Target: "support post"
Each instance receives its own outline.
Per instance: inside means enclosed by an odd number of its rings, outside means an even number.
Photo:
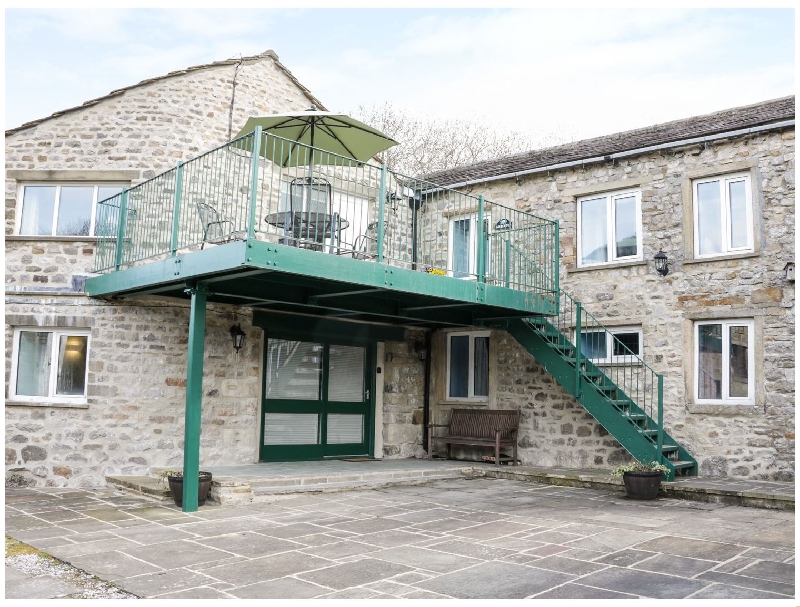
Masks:
[[[207,290],[204,285],[197,285],[187,290],[191,295],[189,328],[184,439],[183,496],[182,511],[187,512],[195,512],[198,508],[199,462],[204,348],[206,317]]]
[[[122,191],[121,196],[120,209],[117,230],[117,236],[115,256],[115,269],[120,271],[123,260],[124,243],[126,232],[126,228],[128,212],[127,208],[128,198],[128,189]]]
[[[171,245],[171,253],[172,257],[176,256],[178,245],[179,226],[180,216],[180,207],[182,192],[182,171],[183,163],[178,163],[176,170],[175,193],[174,197],[173,218]]]
[[[262,126],[256,125],[253,135],[253,152],[251,174],[249,212],[248,231],[248,241],[252,243],[255,236],[256,211],[259,176],[259,159],[262,135]]]
[[[580,301],[575,302],[576,309],[575,332],[575,395],[578,400],[582,397],[581,380],[581,323],[582,305]]]
[[[658,403],[658,424],[656,461],[662,464],[663,444],[663,374],[657,374],[657,379],[658,387],[657,385]]]
[[[385,208],[387,189],[387,168],[385,162],[381,166],[381,176],[379,194],[378,223],[377,242],[377,262],[382,263],[384,259],[384,224]]]
[[[477,283],[485,283],[486,251],[485,244],[486,234],[484,224],[485,200],[483,195],[479,195],[478,200],[478,216],[477,218],[478,224],[476,232],[478,240],[477,247]]]
[[[509,237],[505,242],[505,287],[509,289],[510,283],[510,274],[511,262],[510,258],[511,254],[511,242]],[[518,280],[522,283],[522,277],[518,275]]]
[[[555,304],[555,313],[556,315],[560,314],[560,244],[560,220],[555,220],[554,247],[554,280],[553,289]]]

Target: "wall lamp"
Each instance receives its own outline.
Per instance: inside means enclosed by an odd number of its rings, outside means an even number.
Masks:
[[[230,327],[230,334],[233,342],[233,346],[237,355],[244,345],[246,334],[242,329],[240,324],[237,324]]]
[[[666,276],[669,272],[668,258],[666,254],[660,249],[658,253],[654,256],[655,268],[658,273],[662,276]]]
[[[414,341],[413,348],[415,353],[420,361],[425,361],[427,357],[427,351],[425,347],[425,343],[422,341]]]

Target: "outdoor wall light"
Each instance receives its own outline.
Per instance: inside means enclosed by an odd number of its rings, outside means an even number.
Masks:
[[[413,349],[420,361],[425,361],[427,356],[427,352],[424,342],[420,341],[416,341],[413,345]]]
[[[787,281],[795,281],[795,262],[787,262],[784,267],[785,277]]]
[[[231,326],[230,333],[233,343],[235,351],[237,355],[243,346],[246,335],[239,324]]]
[[[669,272],[669,268],[667,255],[660,249],[658,253],[654,256],[655,268],[658,273],[662,276],[666,276]]]

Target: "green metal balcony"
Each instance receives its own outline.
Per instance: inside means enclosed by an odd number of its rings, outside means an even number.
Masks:
[[[469,194],[286,140],[258,129],[97,204],[95,271],[100,275],[87,281],[87,292],[93,296],[124,296],[148,294],[182,297],[187,286],[205,283],[211,301],[289,312],[428,326],[468,326],[502,318],[557,314],[558,306],[558,223]]]

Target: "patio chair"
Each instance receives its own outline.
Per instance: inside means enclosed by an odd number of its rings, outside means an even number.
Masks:
[[[287,237],[291,237],[298,247],[322,250],[322,244],[325,238],[331,238],[338,226],[338,216],[332,212],[332,186],[326,179],[315,177],[299,177],[291,180],[289,190],[289,207],[284,227]]]
[[[207,243],[215,244],[221,242],[228,242],[235,239],[234,226],[233,220],[220,219],[218,211],[211,205],[197,201],[196,205],[201,222],[203,231],[203,241],[201,245],[201,251]]]

